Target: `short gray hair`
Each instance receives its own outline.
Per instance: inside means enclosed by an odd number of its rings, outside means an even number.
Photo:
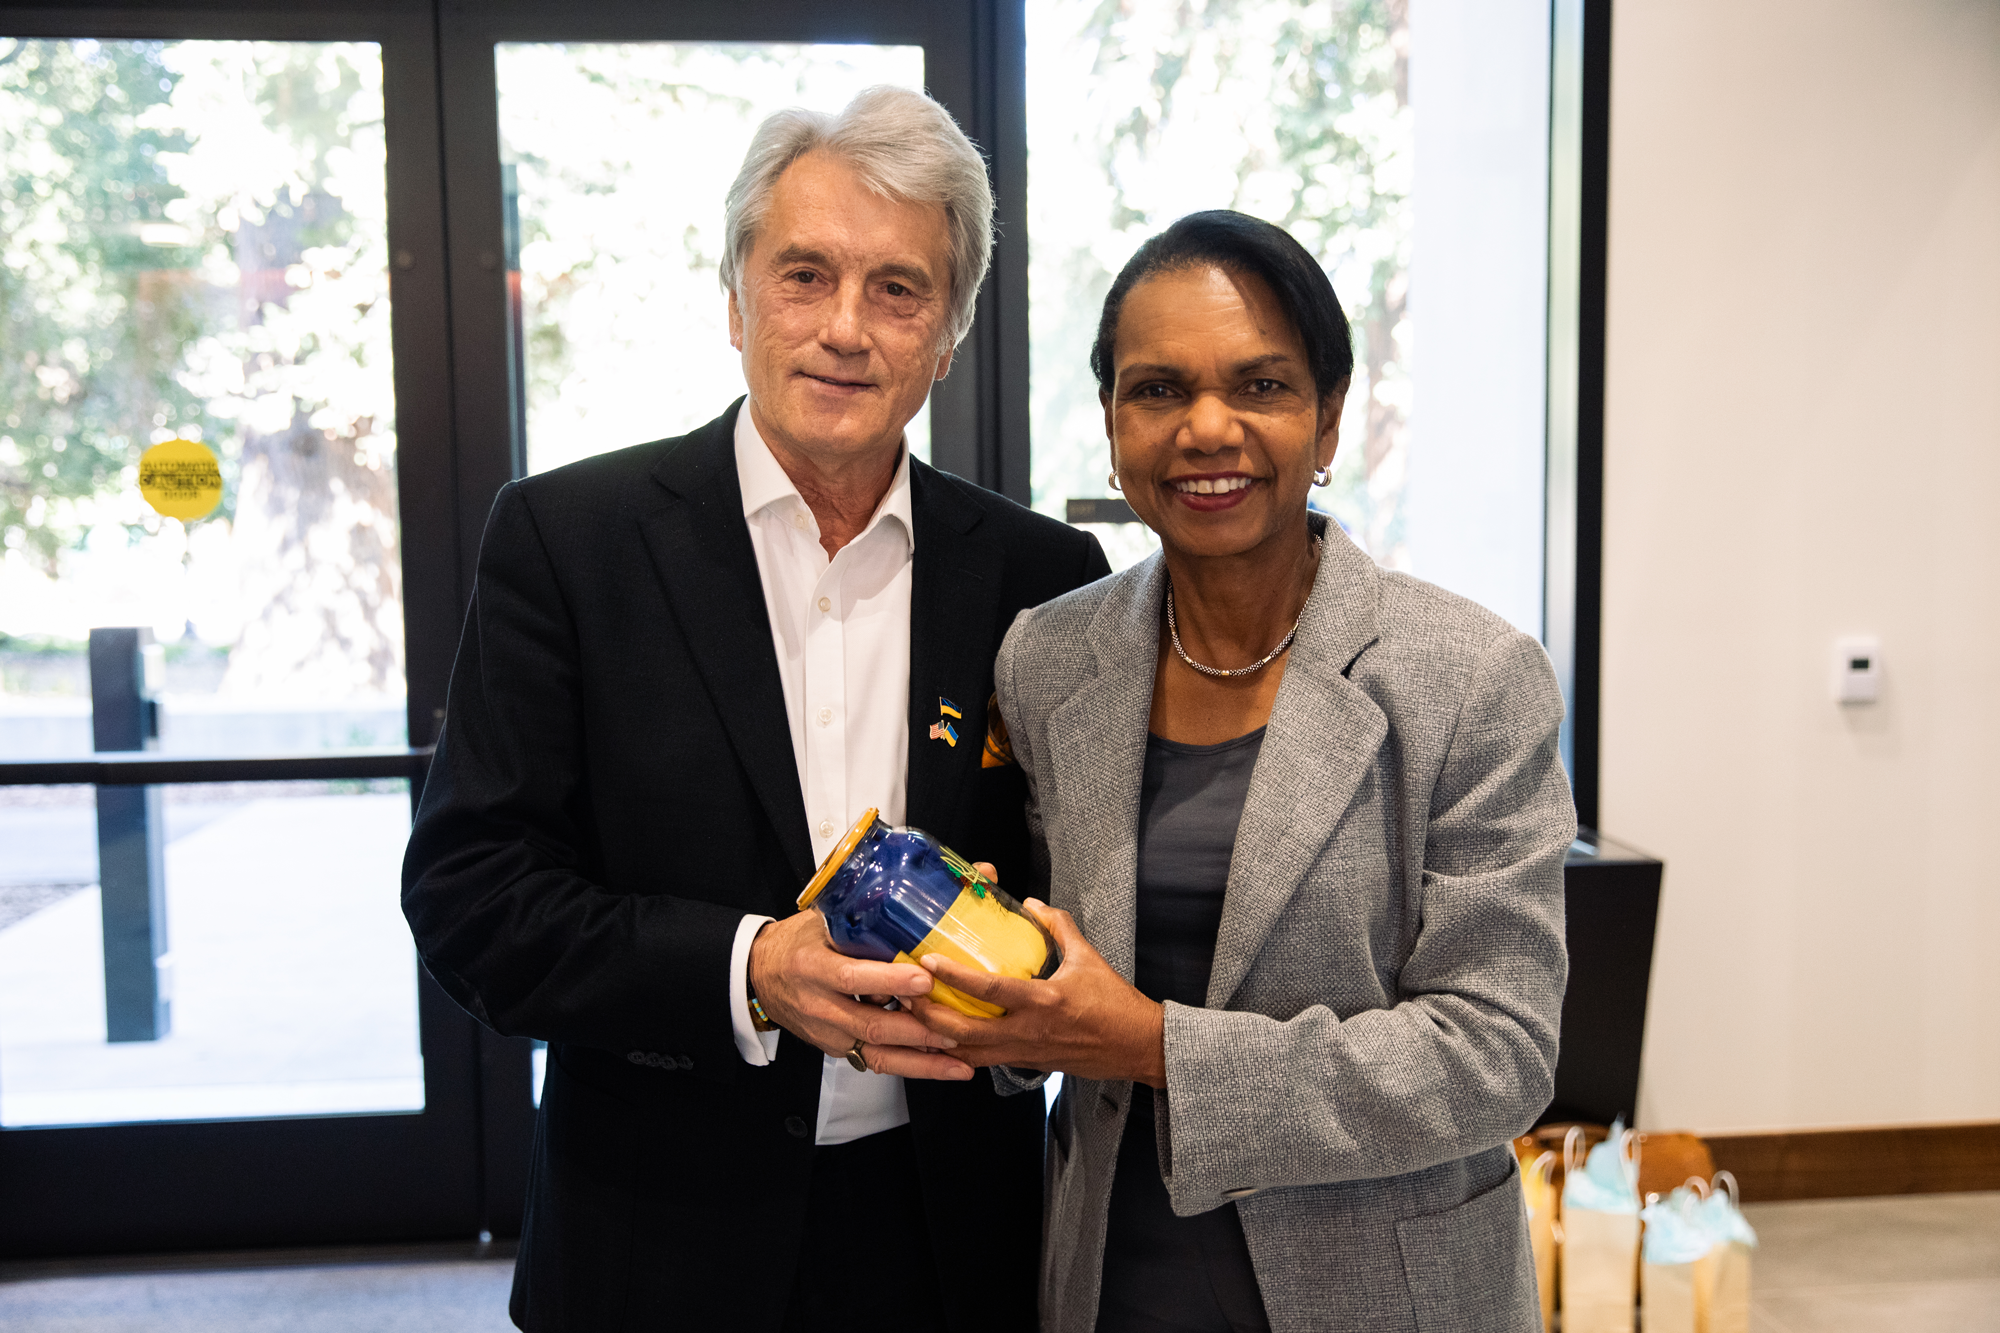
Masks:
[[[759,127],[725,201],[725,250],[718,275],[725,290],[737,292],[741,269],[768,213],[772,191],[785,170],[806,153],[823,149],[853,167],[874,192],[903,201],[939,205],[945,213],[948,231],[950,314],[947,346],[956,346],[972,327],[976,297],[989,265],[992,245],[993,200],[983,157],[944,108],[922,92],[882,84],[862,91],[837,116],[793,107],[770,116]]]

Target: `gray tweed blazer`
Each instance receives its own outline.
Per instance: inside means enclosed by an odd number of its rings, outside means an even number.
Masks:
[[[1535,1333],[1540,1321],[1517,1169],[1508,1144],[1550,1101],[1566,968],[1561,868],[1576,822],[1556,743],[1564,704],[1541,646],[1476,604],[1404,575],[1381,571],[1334,528],[1285,670],[1236,838],[1206,1007],[1165,1006],[1166,1094],[1155,1099],[1161,1171],[1178,1214],[1237,1206],[1273,1329],[1363,1333]],[[1004,641],[996,669],[999,703],[1030,786],[1030,822],[1037,858],[1029,888],[1073,913],[1086,936],[1128,980],[1134,968],[1136,827],[1166,572],[1160,557],[1019,615]],[[1066,1081],[1049,1128],[1042,1323],[1052,1333],[1094,1330],[1108,1203],[1132,1085],[1075,1078]],[[1002,1087],[1034,1088],[1039,1076],[998,1070]]]

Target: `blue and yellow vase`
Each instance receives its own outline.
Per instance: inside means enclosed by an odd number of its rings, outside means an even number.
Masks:
[[[798,900],[799,908],[812,907],[824,915],[835,950],[852,957],[910,963],[934,952],[988,973],[1024,979],[1046,979],[1060,966],[1061,953],[1047,932],[1024,913],[1018,903],[931,835],[916,828],[891,828],[870,808],[822,863]],[[973,1017],[999,1017],[1005,1010],[936,981],[931,998]]]

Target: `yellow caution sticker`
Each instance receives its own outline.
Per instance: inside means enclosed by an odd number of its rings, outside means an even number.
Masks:
[[[139,484],[143,498],[160,514],[187,522],[202,518],[215,510],[222,500],[223,487],[217,455],[203,443],[176,438],[150,447],[142,456],[139,468]]]

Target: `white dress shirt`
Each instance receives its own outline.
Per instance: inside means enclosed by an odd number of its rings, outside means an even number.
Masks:
[[[737,417],[734,446],[744,510],[769,616],[815,861],[823,860],[857,818],[873,806],[891,826],[904,823],[909,733],[911,598],[914,539],[907,448],[882,503],[861,534],[828,560],[813,513],[759,435],[747,399]],[[905,1124],[909,1118],[902,1078],[858,1072],[840,1055],[823,1058],[816,1143],[840,1144]],[[729,978],[735,1045],[747,1063],[764,1066],[776,1055],[779,1032],[757,1033],[747,1013],[747,971],[751,942],[768,917],[745,916],[735,938]]]

